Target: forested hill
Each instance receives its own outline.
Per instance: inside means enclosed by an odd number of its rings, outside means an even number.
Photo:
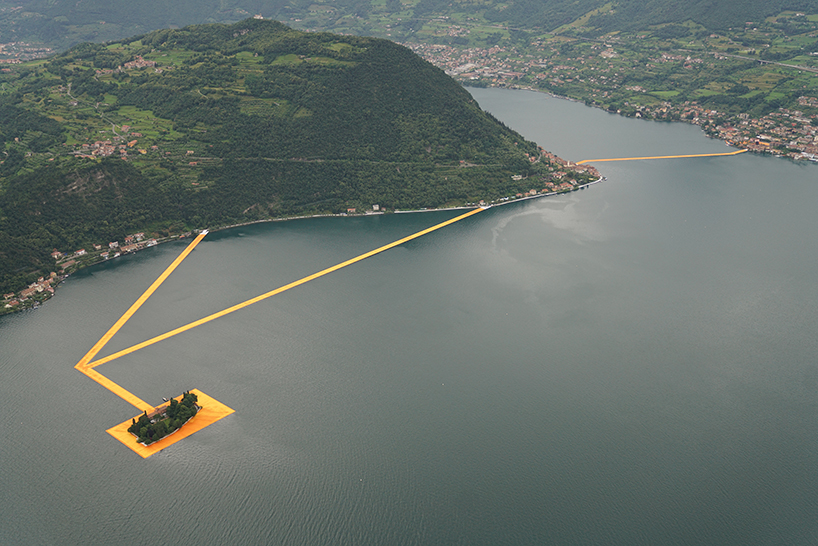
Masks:
[[[0,288],[13,291],[35,276],[54,269],[53,248],[67,254],[120,240],[134,231],[159,236],[242,221],[316,213],[343,213],[347,211],[411,209],[487,201],[530,189],[529,175],[544,178],[558,166],[536,160],[538,148],[485,113],[459,84],[407,49],[387,40],[296,31],[276,22],[250,19],[231,25],[216,24],[158,31],[107,45],[85,43],[47,61],[18,66],[0,75],[0,151]]]

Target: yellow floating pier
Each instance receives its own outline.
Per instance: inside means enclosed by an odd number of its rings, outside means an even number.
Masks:
[[[138,454],[142,457],[146,458],[208,426],[234,412],[234,410],[196,389],[189,391],[198,397],[197,403],[201,408],[198,413],[179,429],[172,434],[161,439],[147,446],[137,443],[136,437],[127,431],[133,421],[126,421],[107,430],[108,433]],[[139,418],[138,414],[135,419]],[[176,398],[181,399],[181,396]]]
[[[485,209],[477,208],[459,216],[408,236],[318,272],[263,294],[170,331],[127,348],[93,362],[91,366],[96,366],[116,359],[209,322],[227,315],[281,293],[341,269],[370,257],[447,226],[480,212]]]
[[[78,363],[75,367],[84,373],[99,364],[90,362],[96,355],[124,325],[181,263],[208,233],[208,231],[204,229],[188,246],[136,301],[116,322]]]
[[[706,157],[731,156],[747,152],[749,150],[743,149],[735,151],[723,153],[701,154],[676,155],[660,156],[639,157],[621,158],[593,159],[583,160],[576,163],[580,164],[598,162],[633,161],[645,160],[664,159],[691,158]]]
[[[100,359],[92,360],[192,251],[207,234],[206,230],[200,233],[174,261],[115,323],[75,366],[80,372],[142,411],[152,411],[154,407],[96,371],[96,367],[183,332],[234,312],[253,304],[343,268],[481,212],[484,208],[478,208],[383,246],[233,306]],[[198,390],[193,389],[202,408],[192,419],[176,432],[148,446],[140,445],[127,430],[131,425],[131,421],[127,421],[108,430],[111,435],[141,456],[145,458],[183,439],[234,412],[234,410]]]

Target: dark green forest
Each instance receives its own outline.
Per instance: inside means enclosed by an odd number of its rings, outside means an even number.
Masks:
[[[276,22],[249,19],[234,25],[207,25],[158,31],[109,45],[82,44],[40,65],[5,77],[5,92],[0,99],[0,255],[0,290],[14,290],[57,267],[49,254],[54,248],[66,252],[119,239],[138,230],[164,235],[245,221],[317,213],[344,213],[348,208],[417,209],[489,200],[528,190],[529,182],[512,180],[512,175],[527,176],[548,167],[530,162],[526,154],[538,154],[537,147],[484,112],[458,83],[405,48],[386,40],[296,31]],[[98,138],[112,139],[111,150],[118,144],[123,156],[91,157],[86,150]],[[111,69],[143,55],[157,60],[162,69]],[[124,150],[130,137],[145,143],[141,154]],[[146,135],[135,137],[120,135],[126,122]]]

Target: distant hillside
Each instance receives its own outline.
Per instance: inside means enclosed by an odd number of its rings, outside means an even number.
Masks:
[[[234,21],[241,20],[253,14],[246,10],[259,2],[243,2],[238,0],[81,0],[68,2],[48,0],[0,0],[0,42],[37,39],[62,50],[81,41],[104,41],[126,37],[162,28],[178,27],[199,23]]]
[[[108,41],[157,29],[203,23],[234,22],[256,14],[292,23],[300,27],[333,31],[343,30],[362,35],[388,35],[404,41],[412,36],[420,24],[434,18],[445,17],[460,20],[467,16],[471,20],[532,31],[551,31],[582,18],[588,18],[587,24],[601,32],[641,29],[657,24],[695,22],[711,30],[723,30],[790,10],[818,13],[818,0],[691,0],[686,3],[673,0],[517,0],[477,2],[473,0],[341,0],[306,2],[293,0],[81,0],[74,2],[56,2],[52,0],[0,0],[0,42],[39,40],[60,50],[82,41]]]
[[[123,239],[129,232],[144,231],[160,236],[231,223],[304,214],[371,210],[376,203],[383,210],[435,207],[494,199],[530,189],[529,175],[546,179],[558,165],[533,160],[539,157],[538,148],[485,113],[459,84],[407,49],[387,40],[296,31],[276,22],[250,19],[231,25],[207,25],[157,31],[109,45],[84,43],[49,61],[16,66],[12,72],[0,75],[0,152],[0,289],[8,290],[56,266],[49,254],[54,248],[66,253]]]
[[[495,4],[485,12],[486,20],[500,22],[526,29],[552,30],[571,22],[592,11],[599,10],[604,13],[589,18],[588,25],[604,32],[639,29],[658,24],[692,21],[712,30],[719,30],[742,25],[748,21],[757,21],[785,10],[803,10],[812,13],[818,12],[818,0],[690,0],[683,2],[671,0],[568,0],[543,2],[539,0],[511,0]],[[428,5],[433,12],[455,10],[446,6],[452,3],[444,0],[423,0],[420,5]],[[460,7],[464,7],[470,2],[466,1],[459,2]]]
[[[614,3],[615,8],[607,13],[591,18],[588,24],[605,32],[639,29],[652,25],[692,21],[701,25],[710,30],[724,30],[731,27],[740,27],[749,21],[757,22],[786,10],[803,11],[810,13],[818,13],[818,0],[691,0],[684,2],[669,0],[620,0]]]

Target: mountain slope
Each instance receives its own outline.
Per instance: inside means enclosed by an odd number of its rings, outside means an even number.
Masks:
[[[0,257],[5,258],[0,285],[6,290],[49,267],[44,255],[55,247],[64,252],[115,241],[136,230],[160,235],[257,219],[370,209],[374,203],[387,210],[445,206],[495,199],[530,189],[529,175],[545,179],[557,165],[541,160],[538,148],[485,113],[459,84],[406,48],[385,40],[296,31],[276,22],[250,19],[231,25],[206,25],[158,31],[109,45],[83,44],[45,63],[34,63],[0,77],[6,93],[0,96],[0,140],[6,156],[0,167]]]

